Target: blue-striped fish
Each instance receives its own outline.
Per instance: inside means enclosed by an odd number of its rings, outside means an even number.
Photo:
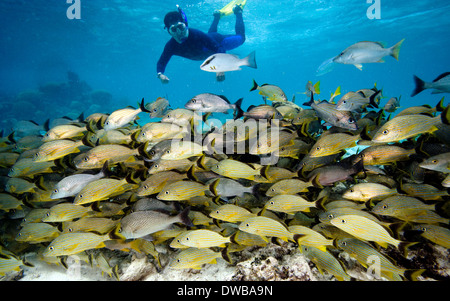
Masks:
[[[289,232],[296,234],[295,238],[299,246],[309,246],[313,247],[318,248],[323,251],[326,251],[327,246],[333,246],[333,240],[327,238],[320,233],[308,227],[300,225],[293,225],[288,227]]]
[[[376,183],[372,183],[359,183],[354,185],[345,191],[342,196],[347,199],[360,202],[365,202],[371,199],[381,199],[386,197],[397,193],[397,190],[393,188],[390,188],[384,185]]]
[[[290,240],[294,242],[293,233],[289,232],[285,226],[279,222],[273,219],[263,216],[257,216],[255,217],[251,217],[243,221],[239,226],[239,230],[258,235],[267,240],[266,236],[273,237],[277,237],[286,241]]]
[[[90,207],[85,207],[69,203],[61,203],[51,207],[45,214],[46,215],[42,218],[42,222],[60,222],[69,221],[86,216],[89,216],[94,213]]]
[[[330,223],[344,231],[360,239],[369,241],[373,241],[377,243],[381,246],[385,248],[390,244],[398,247],[403,242],[394,238],[393,238],[385,228],[379,224],[365,217],[356,215],[342,215],[331,220]]]
[[[230,159],[225,159],[220,161],[216,164],[212,165],[211,170],[212,171],[220,175],[234,179],[244,178],[245,179],[253,180],[256,176],[261,174],[262,165],[253,165],[241,162],[236,160]]]
[[[35,244],[38,243],[51,241],[55,238],[60,235],[60,231],[55,227],[49,224],[45,223],[27,223],[21,228],[16,237],[16,241],[23,242],[27,242],[31,244]]]
[[[373,264],[376,264],[376,268],[379,268],[380,274],[382,274],[377,276],[383,276],[391,280],[401,280],[400,276],[404,276],[406,269],[398,267],[386,257],[375,249],[369,245],[358,239],[352,238],[342,238],[336,240],[335,245],[346,252],[355,259],[362,265],[366,268]]]
[[[208,185],[206,185],[193,181],[189,181],[181,180],[166,185],[162,190],[156,197],[156,198],[160,200],[171,201],[178,201],[189,200],[194,197],[201,196],[205,195],[205,191],[209,189]]]
[[[19,272],[21,270],[21,266],[33,266],[27,262],[23,259],[22,259],[12,254],[9,256],[0,256],[0,276],[4,276],[7,272],[15,271]]]
[[[326,156],[338,153],[347,148],[350,148],[356,146],[356,142],[361,139],[360,135],[353,135],[345,133],[331,133],[326,135],[322,135],[315,143],[311,148],[309,155],[311,157],[319,157]]]
[[[143,97],[140,104],[140,108],[137,109],[130,107],[125,108],[117,110],[110,114],[105,120],[103,128],[107,131],[117,129],[125,126],[136,119],[138,114],[142,112],[149,112],[144,105],[144,99]]]
[[[292,214],[299,211],[309,212],[311,207],[316,207],[316,204],[307,200],[301,196],[297,195],[276,195],[267,201],[264,208],[274,211],[287,213]]]
[[[109,178],[104,178],[96,180],[90,182],[82,188],[80,192],[75,196],[74,203],[78,205],[85,204],[107,199],[110,197],[118,195],[132,189],[137,188],[137,184],[128,183],[129,179],[125,178],[121,180]]]
[[[428,224],[417,224],[412,227],[412,230],[417,230],[421,232],[421,236],[431,241],[436,244],[440,245],[446,248],[446,249],[450,249],[450,230],[441,226]]]
[[[395,142],[417,136],[417,135],[425,133],[431,133],[438,130],[437,126],[442,123],[449,124],[450,118],[450,104],[439,116],[433,117],[419,114],[399,116],[387,121],[384,125],[380,127],[372,138],[372,142],[381,143]]]
[[[384,199],[376,204],[371,210],[371,212],[381,215],[391,216],[395,217],[396,216],[400,216],[404,210],[408,209],[423,210],[434,210],[436,205],[430,204],[426,204],[420,200],[416,198],[410,196],[404,195],[397,195],[395,196],[391,196]]]
[[[307,192],[309,187],[313,186],[312,181],[306,182],[296,178],[294,179],[284,179],[279,181],[275,183],[266,191],[266,195],[274,197],[272,196],[287,194],[295,194],[301,192]]]
[[[300,249],[303,255],[313,262],[322,274],[326,271],[336,277],[340,281],[349,281],[351,278],[345,271],[343,267],[339,261],[331,254],[327,251],[320,250],[320,249],[311,246],[301,245]]]
[[[222,257],[221,252],[215,252],[208,248],[201,248],[203,249],[195,248],[190,248],[183,250],[179,253],[176,256],[172,261],[169,266],[174,269],[186,269],[190,268],[197,269],[201,269],[202,265],[207,264],[213,264],[217,263],[216,259]]]
[[[179,243],[188,247],[201,248],[207,248],[219,246],[221,247],[225,247],[225,243],[230,243],[230,237],[225,237],[218,233],[214,231],[206,229],[199,229],[197,230],[190,231],[179,237]]]
[[[109,234],[103,235],[99,235],[92,233],[87,233],[79,232],[77,233],[70,233],[62,234],[53,240],[48,247],[44,250],[43,256],[60,256],[77,254],[86,250],[105,247],[104,241],[110,240]]]
[[[84,145],[84,140],[75,141],[67,139],[62,139],[60,140],[56,140],[47,142],[40,146],[35,154],[33,158],[33,162],[43,162],[55,160],[66,156],[70,154],[80,152],[79,146]]]
[[[209,216],[216,219],[221,220],[232,223],[244,221],[247,218],[256,216],[257,215],[248,210],[242,207],[232,204],[226,204],[221,206],[210,212]]]

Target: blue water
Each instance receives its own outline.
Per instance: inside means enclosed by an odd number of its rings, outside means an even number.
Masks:
[[[392,1],[380,0],[380,19],[368,19],[367,11],[371,4],[363,0],[318,1],[266,0],[248,0],[244,13],[247,39],[243,46],[229,52],[242,57],[255,50],[258,69],[244,68],[240,71],[227,73],[225,82],[216,82],[214,74],[199,70],[200,62],[173,56],[165,72],[171,82],[163,86],[156,77],[156,63],[169,36],[163,28],[164,15],[178,4],[185,10],[191,27],[207,31],[212,20],[212,13],[226,4],[227,0],[213,1],[81,0],[81,19],[68,20],[66,12],[70,5],[64,0],[1,0],[0,5],[0,108],[3,113],[1,126],[7,130],[15,120],[28,119],[41,123],[50,117],[70,116],[75,118],[83,111],[86,115],[96,112],[106,113],[130,105],[135,106],[143,96],[148,103],[161,96],[169,99],[173,107],[180,107],[194,95],[205,92],[224,94],[233,102],[240,97],[244,97],[243,108],[263,102],[257,92],[249,92],[254,78],[259,84],[268,83],[280,86],[289,98],[296,94],[296,103],[303,103],[306,99],[304,93],[306,81],[321,82],[321,99],[326,99],[340,85],[342,94],[375,85],[383,90],[382,106],[390,97],[401,96],[401,107],[426,104],[435,105],[444,94],[433,96],[428,89],[411,99],[410,95],[414,87],[413,74],[429,82],[450,68],[450,1],[430,0],[417,1],[403,0]],[[316,70],[322,62],[336,55],[349,46],[359,41],[380,41],[391,47],[405,37],[398,61],[391,57],[385,57],[386,63],[366,64],[362,72],[351,65],[339,65],[323,76],[317,77]],[[69,70],[76,73],[94,91],[99,90],[109,92],[113,99],[106,103],[93,103],[92,99],[74,100],[74,94],[56,97],[20,99],[19,95],[25,91],[37,91],[40,85],[65,82]],[[234,14],[220,19],[219,32],[226,34],[234,32]]]

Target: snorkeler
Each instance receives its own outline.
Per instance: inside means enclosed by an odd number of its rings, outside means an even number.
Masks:
[[[203,60],[215,53],[224,53],[228,50],[233,49],[243,44],[245,40],[245,29],[242,14],[243,5],[235,5],[232,12],[236,15],[235,35],[222,35],[217,32],[217,27],[222,14],[220,11],[214,12],[214,19],[209,29],[208,34],[193,28],[188,27],[187,17],[183,11],[178,6],[178,11],[174,11],[167,13],[164,19],[165,28],[172,37],[166,44],[162,53],[157,63],[157,75],[162,83],[168,83],[169,79],[164,73],[167,65],[171,57],[175,55],[194,60]],[[224,73],[217,73],[216,76],[217,82],[225,80]]]

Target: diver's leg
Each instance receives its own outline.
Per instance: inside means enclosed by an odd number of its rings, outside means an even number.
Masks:
[[[240,35],[242,36],[244,41],[245,41],[245,27],[242,14],[242,9],[235,9],[235,14],[236,18],[235,29],[236,35]]]
[[[235,48],[241,45],[245,42],[245,27],[242,14],[242,9],[239,8],[241,7],[236,6],[234,10],[236,17],[235,30],[236,34],[234,35],[225,35],[222,41],[221,42],[221,46],[226,50],[230,50]]]
[[[216,13],[215,11],[213,15],[214,17],[213,21],[208,31],[208,33],[216,33],[218,29],[217,29],[220,18],[220,12],[217,11]]]

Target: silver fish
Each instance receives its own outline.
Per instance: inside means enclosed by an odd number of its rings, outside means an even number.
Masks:
[[[232,54],[222,53],[218,53],[214,54],[209,57],[201,64],[200,69],[204,71],[213,72],[221,72],[234,71],[241,70],[240,66],[246,66],[257,69],[257,66],[255,56],[255,50],[245,57],[241,59],[237,56]]]

